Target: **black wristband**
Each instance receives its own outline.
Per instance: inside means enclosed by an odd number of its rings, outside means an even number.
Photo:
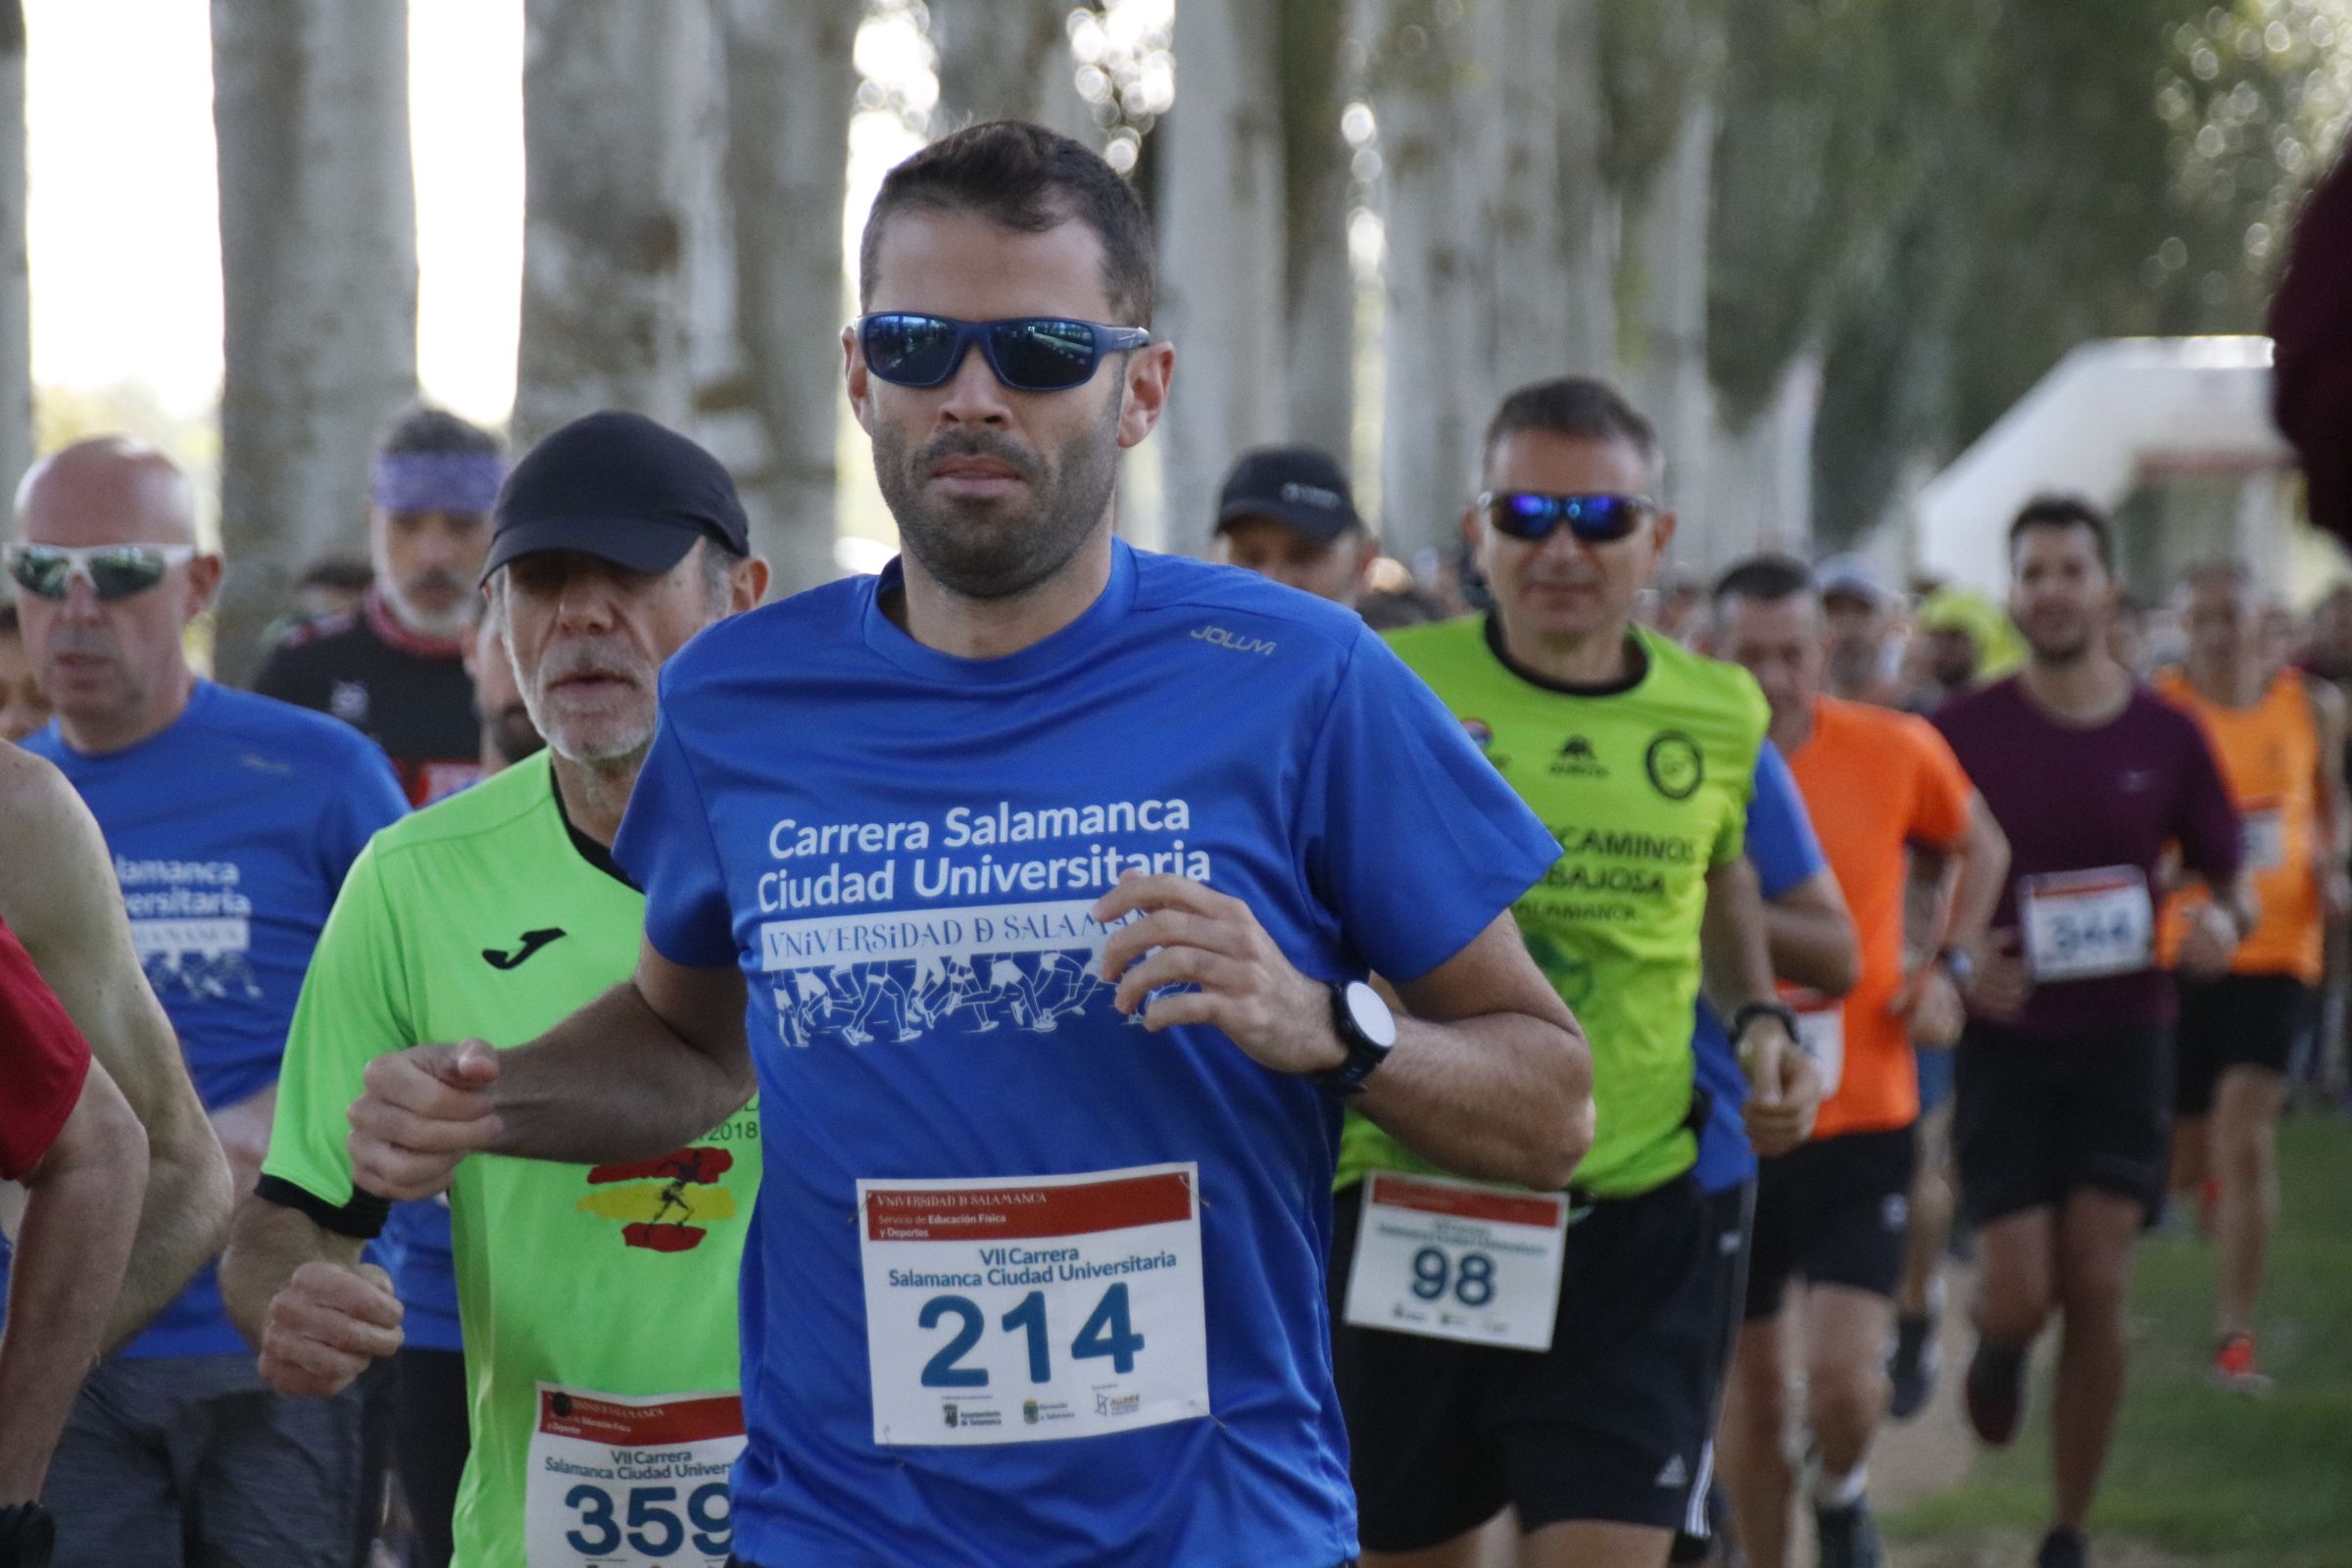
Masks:
[[[1736,1051],[1747,1028],[1758,1018],[1768,1016],[1779,1019],[1791,1039],[1795,1039],[1798,1031],[1797,1018],[1792,1008],[1778,1001],[1749,1003],[1738,1009],[1731,1019],[1727,1033]]]

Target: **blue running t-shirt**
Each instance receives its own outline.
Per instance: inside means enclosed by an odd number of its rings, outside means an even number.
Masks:
[[[1756,870],[1765,901],[1775,901],[1828,869],[1828,863],[1791,772],[1776,746],[1768,740],[1759,751],[1746,825],[1746,853]],[[1693,1038],[1696,1083],[1712,1097],[1709,1118],[1699,1133],[1695,1177],[1710,1196],[1737,1187],[1755,1176],[1758,1163],[1740,1117],[1749,1089],[1722,1022],[1703,997],[1697,1002]]]
[[[1420,976],[1459,953],[1546,870],[1559,852],[1433,696],[1350,612],[1243,572],[1115,546],[1107,588],[1070,626],[1004,659],[967,662],[918,645],[878,608],[900,569],[816,590],[706,630],[663,670],[661,722],[615,848],[648,895],[647,937],[672,962],[743,969],[767,1157],[742,1281],[743,1395],[750,1440],[732,1478],[737,1555],[749,1564],[1326,1568],[1357,1552],[1344,1422],[1333,1386],[1324,1279],[1341,1108],[1308,1080],[1262,1069],[1220,1032],[1191,1025],[1151,1033],[1114,1009],[1089,909],[1128,867],[1183,873],[1247,904],[1291,961],[1314,977]]]
[[[375,743],[331,717],[199,679],[180,717],[155,736],[119,752],[87,757],[66,745],[54,721],[23,745],[55,763],[79,792],[105,835],[147,979],[165,1005],[203,1104],[212,1111],[240,1102],[274,1084],[292,1013],[317,939],[348,869],[369,837],[408,809],[390,763]],[[222,1309],[210,1264],[122,1354],[135,1358],[250,1352]]]

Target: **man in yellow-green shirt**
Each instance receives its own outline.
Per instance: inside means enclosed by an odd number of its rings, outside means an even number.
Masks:
[[[1589,1032],[1598,1135],[1568,1193],[1542,1195],[1463,1184],[1414,1159],[1375,1125],[1350,1117],[1343,1148],[1332,1285],[1337,1374],[1349,1428],[1367,1568],[1396,1553],[1458,1549],[1506,1503],[1516,1507],[1530,1558],[1548,1564],[1662,1564],[1702,1467],[1719,1337],[1714,1227],[1690,1172],[1695,1153],[1690,1018],[1705,967],[1754,1091],[1746,1118],[1758,1150],[1773,1153],[1805,1136],[1819,1089],[1774,994],[1756,880],[1743,856],[1743,819],[1768,710],[1751,678],[1633,624],[1633,606],[1663,559],[1676,519],[1656,505],[1659,453],[1650,424],[1604,383],[1576,379],[1531,385],[1503,401],[1485,441],[1483,492],[1464,516],[1466,536],[1494,598],[1494,613],[1396,632],[1392,645],[1432,686],[1562,846],[1561,860],[1514,907],[1530,950]]]

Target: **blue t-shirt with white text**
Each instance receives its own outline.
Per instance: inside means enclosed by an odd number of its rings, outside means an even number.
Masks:
[[[361,733],[325,715],[199,679],[181,715],[160,733],[121,751],[88,757],[68,747],[54,721],[22,744],[56,764],[78,791],[106,837],[145,975],[169,1014],[202,1103],[213,1112],[249,1099],[275,1083],[290,1018],[320,929],[351,863],[373,832],[404,815],[407,806],[384,752]],[[210,1264],[122,1354],[145,1358],[249,1352],[222,1309]]]
[[[1205,1025],[1148,1031],[1113,1008],[1090,907],[1127,868],[1179,872],[1246,904],[1289,959],[1311,977],[1421,976],[1466,947],[1557,858],[1558,849],[1427,689],[1350,613],[1254,575],[1115,546],[1107,588],[1071,625],[1007,658],[967,662],[919,645],[880,609],[899,572],[836,583],[709,628],[664,668],[660,726],[614,850],[648,895],[647,938],[675,963],[742,968],[768,1160],[745,1258],[741,1325],[748,1446],[732,1477],[737,1554],[748,1564],[1326,1567],[1357,1552],[1345,1430],[1332,1380],[1324,1284],[1340,1106],[1305,1078],[1268,1071]],[[1177,1298],[1149,1254],[1078,1276],[1050,1324],[1041,1297],[983,1311],[952,1274],[894,1271],[906,1313],[869,1365],[869,1299],[887,1216],[860,1203],[858,1182],[1066,1177],[1198,1165],[1199,1283],[1208,1414],[1056,1439],[1069,1404],[1029,1392],[1064,1375],[1102,1379],[1086,1416],[1100,1426],[1136,1409],[1119,1378],[1163,1379],[1176,1331],[1127,1320],[1131,1272],[1137,1312]],[[929,1410],[919,1427],[891,1427],[872,1393],[877,1375]],[[1011,1254],[1052,1273],[1053,1248]]]
[[[1829,868],[1793,775],[1777,748],[1768,740],[1759,751],[1746,825],[1745,847],[1767,902],[1777,900]],[[1694,1174],[1704,1192],[1713,1195],[1739,1186],[1755,1176],[1758,1162],[1740,1117],[1749,1089],[1722,1021],[1703,997],[1697,1002],[1693,1038],[1696,1082],[1712,1097],[1709,1118],[1700,1130]]]

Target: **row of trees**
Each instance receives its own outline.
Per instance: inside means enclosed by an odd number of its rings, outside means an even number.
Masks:
[[[2352,0],[666,0],[659,5],[525,0],[526,245],[514,439],[524,443],[583,410],[627,405],[693,428],[732,465],[786,587],[832,573],[843,212],[850,116],[880,101],[856,66],[860,26],[915,24],[938,50],[938,98],[901,107],[927,131],[1001,113],[1038,119],[1092,139],[1137,178],[1162,228],[1164,330],[1183,351],[1164,445],[1162,536],[1172,548],[1201,547],[1222,467],[1247,444],[1292,437],[1372,456],[1384,532],[1400,555],[1441,544],[1465,492],[1479,422],[1503,388],[1569,369],[1617,375],[1661,422],[1695,564],[1761,539],[1848,541],[1883,518],[1914,467],[1956,451],[2075,341],[2115,332],[2252,329],[2298,193],[2330,156],[2352,100]],[[221,661],[233,673],[302,560],[350,540],[371,433],[415,389],[416,265],[403,0],[213,0],[225,318],[221,529],[241,564],[220,619]],[[0,0],[0,480],[25,460],[22,3]]]

